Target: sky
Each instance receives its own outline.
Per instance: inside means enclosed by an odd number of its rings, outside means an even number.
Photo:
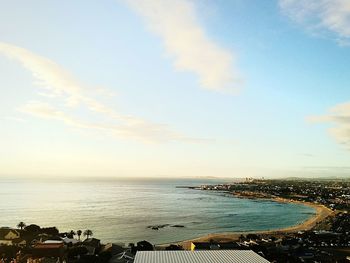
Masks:
[[[274,0],[270,1],[250,0],[112,0],[72,1],[52,0],[12,1],[0,0],[0,156],[0,177],[46,177],[50,178],[71,177],[224,177],[231,178],[254,177],[342,177],[350,174],[350,0]]]

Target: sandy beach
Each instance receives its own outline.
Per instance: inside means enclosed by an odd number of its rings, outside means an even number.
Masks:
[[[178,242],[173,242],[181,246],[185,249],[189,249],[191,242],[205,242],[211,240],[219,242],[238,241],[241,234],[245,235],[251,233],[262,235],[269,235],[282,236],[288,233],[294,233],[300,231],[304,231],[312,229],[315,225],[323,220],[330,215],[334,214],[334,211],[328,208],[323,205],[314,203],[297,201],[281,198],[272,198],[271,200],[278,202],[285,203],[295,203],[313,207],[315,210],[315,215],[309,218],[300,224],[284,228],[272,230],[260,231],[238,232],[214,233],[203,236],[189,240],[182,241]],[[165,246],[169,244],[160,245],[160,246]]]

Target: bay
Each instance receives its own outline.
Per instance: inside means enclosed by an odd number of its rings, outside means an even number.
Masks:
[[[179,188],[175,186],[192,186],[219,182],[214,180],[192,179],[170,180],[164,179],[134,180],[120,179],[55,180],[38,180],[0,180],[0,226],[15,227],[20,220],[28,224],[34,223],[43,227],[56,226],[61,232],[82,229],[91,229],[95,237],[100,239],[104,242],[121,242],[126,243],[147,240],[155,244],[172,242],[189,239],[212,233],[269,230],[291,226],[302,222],[314,214],[315,210],[310,207],[298,204],[279,203],[267,200],[255,200],[236,198],[226,193]],[[148,227],[155,225],[168,225],[158,230],[153,230]],[[171,227],[178,224],[185,227]]]

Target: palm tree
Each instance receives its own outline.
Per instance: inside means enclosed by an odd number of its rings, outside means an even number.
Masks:
[[[88,229],[89,230],[85,230],[83,234],[85,236],[86,236],[87,239],[94,234],[93,233],[92,231]]]
[[[80,237],[82,233],[82,230],[77,230],[77,232],[76,232],[78,236],[80,242]]]
[[[76,232],[73,230],[72,229],[69,233],[69,237],[72,238],[74,238],[74,235],[76,235]]]
[[[24,222],[19,222],[21,223],[18,223],[17,227],[21,229],[22,231],[23,229],[26,225]]]

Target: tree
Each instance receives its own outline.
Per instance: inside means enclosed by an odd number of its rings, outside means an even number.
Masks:
[[[33,234],[37,234],[39,233],[41,229],[40,226],[33,224],[29,225],[24,227],[24,228],[28,233]]]
[[[17,226],[19,228],[22,230],[23,230],[23,228],[27,225],[23,222],[19,222]]]
[[[150,251],[154,250],[154,249],[153,245],[149,242],[145,240],[137,242],[137,251]]]
[[[78,236],[79,241],[80,241],[80,237],[82,233],[82,230],[77,230],[77,232],[76,232]]]
[[[94,235],[93,234],[92,230],[87,229],[87,230],[84,231],[83,235],[86,236],[87,240],[90,236]]]
[[[67,235],[67,237],[72,238],[74,238],[74,235],[76,235],[76,232],[73,230],[71,230]]]
[[[55,227],[44,227],[46,228],[41,228],[41,233],[44,233],[51,236],[55,236],[59,235],[59,230]]]

